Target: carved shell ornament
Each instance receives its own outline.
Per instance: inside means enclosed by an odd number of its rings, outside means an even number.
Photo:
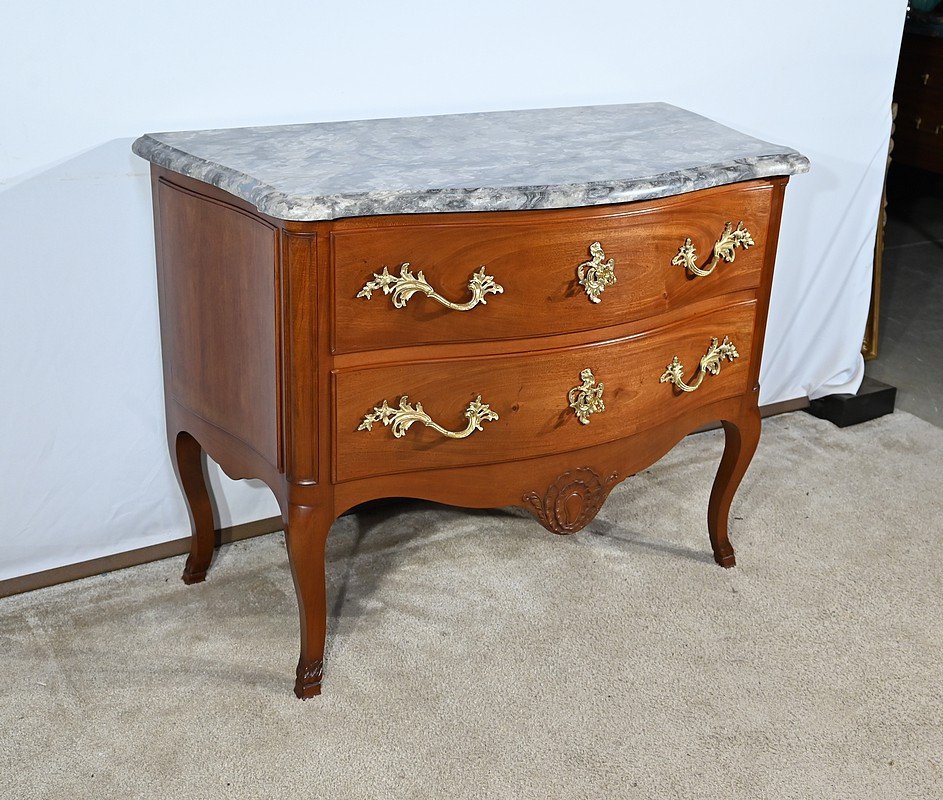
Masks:
[[[611,490],[621,479],[615,471],[603,480],[598,473],[587,466],[561,474],[547,489],[543,496],[534,491],[525,494],[522,499],[526,506],[546,529],[557,534],[571,534],[581,530],[594,519]]]

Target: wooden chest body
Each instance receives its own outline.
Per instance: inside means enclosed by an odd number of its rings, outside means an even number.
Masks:
[[[172,454],[194,519],[193,547],[184,580],[203,580],[212,555],[213,520],[199,459],[202,448],[233,478],[259,477],[271,487],[282,508],[301,615],[302,649],[295,689],[300,698],[320,693],[325,628],[324,543],[333,519],[358,503],[382,497],[414,497],[469,507],[522,506],[556,534],[577,532],[591,521],[615,484],[656,461],[686,434],[710,421],[723,420],[728,440],[708,508],[709,536],[717,563],[732,567],[735,555],[726,535],[729,504],[752,456],[759,436],[758,379],[786,177],[753,180],[656,200],[575,209],[398,215],[295,223],[265,216],[248,203],[207,184],[156,166],[152,167],[168,431]]]

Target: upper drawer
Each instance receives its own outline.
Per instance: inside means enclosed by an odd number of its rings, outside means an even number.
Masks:
[[[761,180],[654,201],[563,210],[444,215],[406,215],[375,220],[355,219],[336,223],[331,236],[334,289],[333,346],[336,353],[418,344],[515,338],[590,330],[648,317],[704,298],[755,287],[760,283],[772,198],[777,185]],[[605,281],[610,264],[615,283]]]

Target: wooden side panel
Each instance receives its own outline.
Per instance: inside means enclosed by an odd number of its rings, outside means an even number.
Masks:
[[[749,392],[752,375],[753,340],[756,304],[753,300],[715,309],[701,316],[633,337],[561,349],[476,358],[420,361],[335,372],[336,476],[339,481],[391,473],[525,459],[601,444],[634,434],[695,412],[701,406]],[[357,430],[365,414],[385,400],[394,408],[404,394],[412,404],[419,402],[434,421],[452,431],[465,428],[464,409],[478,394],[500,417],[463,439],[450,439],[418,422],[401,438],[394,438],[390,428],[375,422],[372,430]],[[728,335],[740,353],[735,362],[723,361],[719,375],[707,375],[696,392],[683,393],[658,379],[676,354],[683,364],[685,379],[692,381],[713,337],[721,339]],[[568,390],[581,385],[581,371],[588,367],[604,386],[605,411],[592,415],[589,425],[580,424],[568,402]]]
[[[278,338],[276,317],[277,231],[273,226],[233,206],[200,195],[160,179],[154,197],[159,206],[159,280],[161,284],[161,321],[169,397],[192,413],[242,441],[273,466],[279,466]]]
[[[286,471],[290,481],[299,484],[317,483],[319,472],[319,408],[326,410],[326,405],[318,402],[319,389],[324,385],[320,374],[329,367],[330,356],[326,351],[326,336],[319,335],[319,326],[326,325],[327,314],[320,300],[323,289],[318,273],[318,239],[316,235],[282,234],[282,246],[284,257],[283,285],[284,373],[289,378],[285,385],[286,432]]]
[[[758,287],[766,252],[766,233],[773,187],[769,181],[760,181],[641,203],[552,211],[422,215],[341,221],[334,225],[331,240],[334,284],[334,346],[337,353],[434,343],[512,339],[600,329],[664,313],[704,299]],[[395,275],[406,261],[414,273],[421,272],[432,287],[454,303],[469,300],[468,277],[481,267],[503,287],[503,293],[486,295],[487,304],[460,312],[446,307],[418,293],[401,308],[394,308],[390,297],[377,290],[369,300],[356,295],[368,281],[385,266]],[[695,277],[671,261],[690,236],[702,268],[710,262],[714,245],[728,222],[735,226],[742,221],[756,242],[747,250],[736,248],[734,263],[720,262],[712,275]],[[600,241],[606,258],[614,260],[616,283],[605,288],[598,303],[592,303],[578,280],[577,267],[590,259],[589,246]]]

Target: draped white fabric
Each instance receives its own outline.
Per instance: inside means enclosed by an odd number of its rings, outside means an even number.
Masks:
[[[156,297],[147,164],[128,153],[132,137],[147,131],[550,106],[665,100],[767,140],[793,146],[812,159],[812,172],[792,180],[787,196],[762,377],[762,403],[856,389],[863,370],[859,352],[868,306],[873,241],[890,127],[890,103],[906,1],[875,0],[849,5],[818,0],[640,3],[606,0],[588,3],[487,0],[459,5],[428,1],[379,4],[232,0],[224,5],[168,0],[148,15],[119,0],[103,0],[65,16],[62,4],[10,4],[3,13],[4,45],[0,50],[0,381],[0,579],[186,536],[188,522],[167,455],[163,426]],[[232,483],[215,472],[223,525],[277,514],[270,492],[256,482]]]

